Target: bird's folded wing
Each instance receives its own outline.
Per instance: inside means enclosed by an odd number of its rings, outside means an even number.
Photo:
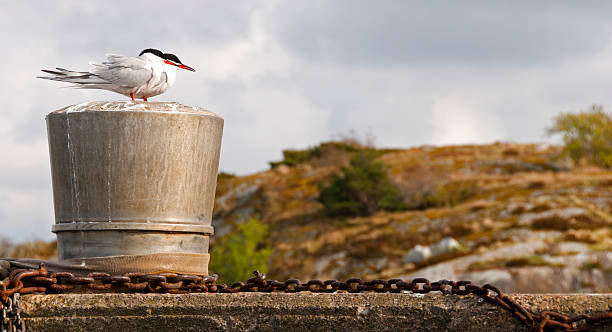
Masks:
[[[111,83],[115,84],[119,86],[132,87],[141,86],[147,83],[152,77],[153,72],[150,65],[146,62],[138,58],[120,56],[122,55],[107,54],[107,61],[100,63],[91,63],[94,67],[92,73]]]

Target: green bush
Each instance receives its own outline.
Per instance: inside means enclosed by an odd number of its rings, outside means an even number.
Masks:
[[[564,264],[554,263],[550,263],[541,256],[537,255],[530,256],[526,256],[512,257],[506,261],[502,259],[497,259],[482,261],[476,261],[469,265],[468,269],[473,271],[493,269],[506,268],[516,268],[530,266],[543,266],[564,267]]]
[[[274,162],[269,162],[271,168],[275,168],[281,165],[286,165],[291,167],[308,162],[312,159],[320,156],[320,151],[319,146],[315,147],[302,150],[298,150],[288,149],[282,151],[283,156],[283,160]]]
[[[235,178],[236,178],[236,174],[224,172],[222,171],[220,172],[219,172],[217,177],[217,181],[229,180]]]
[[[378,154],[375,150],[363,150],[355,153],[350,162],[350,166],[343,168],[341,175],[333,174],[331,182],[328,186],[321,185],[318,199],[324,206],[324,212],[330,216],[368,216],[379,210],[385,210],[394,211],[406,208],[397,189],[388,178],[385,165],[374,160]]]
[[[581,268],[583,270],[599,269],[602,268],[602,264],[598,261],[588,261],[584,263],[583,264]]]
[[[229,283],[237,281],[243,281],[249,278],[254,270],[266,271],[268,259],[271,253],[271,249],[264,245],[268,232],[268,226],[264,224],[258,218],[253,218],[240,224],[237,232],[231,233],[217,239],[211,251],[211,260],[209,265],[209,269],[220,276],[219,283]]]
[[[514,257],[505,262],[505,266],[510,268],[513,267],[536,266],[541,266],[548,265],[547,261],[541,256],[535,255],[532,256]]]
[[[363,143],[356,139],[350,139],[346,138],[340,141],[335,141],[323,142],[316,146],[304,150],[288,149],[282,151],[283,156],[283,160],[277,161],[269,162],[271,168],[275,168],[281,165],[286,165],[291,167],[310,162],[316,159],[330,155],[334,155],[346,153],[351,155],[358,152],[366,150],[371,151],[379,155],[386,153],[396,151],[392,149],[386,149],[378,150],[371,148],[368,142]]]
[[[548,130],[549,134],[560,134],[563,136],[564,150],[575,162],[585,159],[589,163],[608,168],[612,167],[612,119],[610,115],[604,111],[602,106],[593,105],[589,110],[583,111],[576,113],[562,113],[554,119],[554,125]]]

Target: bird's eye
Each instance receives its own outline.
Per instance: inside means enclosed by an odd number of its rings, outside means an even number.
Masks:
[[[167,60],[173,61],[175,63],[182,64],[182,63],[175,54],[171,54],[165,53],[167,54],[164,54],[163,58]]]

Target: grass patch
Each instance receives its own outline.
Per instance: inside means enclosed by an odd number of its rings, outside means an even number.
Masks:
[[[581,287],[584,288],[591,288],[595,286],[592,282],[586,281],[582,281],[581,283]]]
[[[236,177],[236,174],[225,172],[222,171],[218,173],[218,180],[232,179]]]
[[[466,180],[462,181],[454,181],[439,185],[432,188],[422,190],[415,193],[411,196],[406,198],[408,202],[407,207],[408,209],[419,210],[424,210],[429,208],[444,207],[453,207],[468,200],[473,197],[478,193],[478,188],[476,182],[472,180]]]
[[[581,268],[583,270],[600,269],[602,266],[602,264],[598,261],[589,261],[582,264]]]
[[[37,240],[16,245],[5,239],[0,239],[0,257],[13,258],[23,258],[42,259],[44,260],[57,258],[57,241],[49,241],[49,242]]]
[[[607,252],[612,251],[612,240],[611,242],[594,244],[589,248],[594,251],[600,251]]]
[[[469,267],[470,270],[484,270],[500,268],[513,268],[531,266],[543,266],[564,267],[564,264],[554,264],[547,261],[540,255],[533,255],[531,256],[525,256],[515,257],[505,261],[500,259],[489,260],[485,261],[477,261],[471,264]]]
[[[604,221],[596,217],[590,215],[584,214],[566,216],[561,213],[556,214],[551,214],[535,218],[531,221],[531,227],[536,230],[549,230],[568,231],[576,230],[580,232],[583,232],[592,233],[588,230],[592,230],[597,228],[604,224]],[[592,235],[586,234],[586,237],[593,237]],[[585,235],[583,234],[579,236],[585,237]]]
[[[559,257],[560,256],[573,256],[580,253],[579,251],[561,251],[551,250],[547,248],[544,249],[536,250],[534,254],[539,255],[547,254],[551,256]]]
[[[548,262],[541,257],[543,256],[536,255],[532,255],[534,256],[529,256],[519,257],[513,258],[504,263],[506,267],[514,267],[535,266],[541,266],[548,265]]]

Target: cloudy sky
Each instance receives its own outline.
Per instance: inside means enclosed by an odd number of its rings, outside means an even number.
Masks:
[[[404,147],[427,144],[452,144],[503,141],[532,142],[547,140],[542,133],[557,112],[588,107],[592,102],[609,106],[612,98],[612,10],[610,2],[560,1],[422,1],[177,1],[0,1],[0,100],[2,104],[0,128],[0,235],[19,241],[35,238],[53,239],[50,229],[53,220],[51,188],[44,114],[64,106],[91,100],[127,100],[123,96],[107,92],[59,89],[62,84],[35,79],[41,68],[63,67],[80,70],[87,69],[89,60],[102,60],[106,52],[137,56],[142,49],[151,47],[177,54],[183,62],[197,69],[197,73],[180,72],[174,88],[152,101],[175,101],[207,108],[226,118],[220,169],[244,175],[267,168],[267,161],[279,159],[283,148],[302,148],[351,131],[375,136],[377,146]]]

